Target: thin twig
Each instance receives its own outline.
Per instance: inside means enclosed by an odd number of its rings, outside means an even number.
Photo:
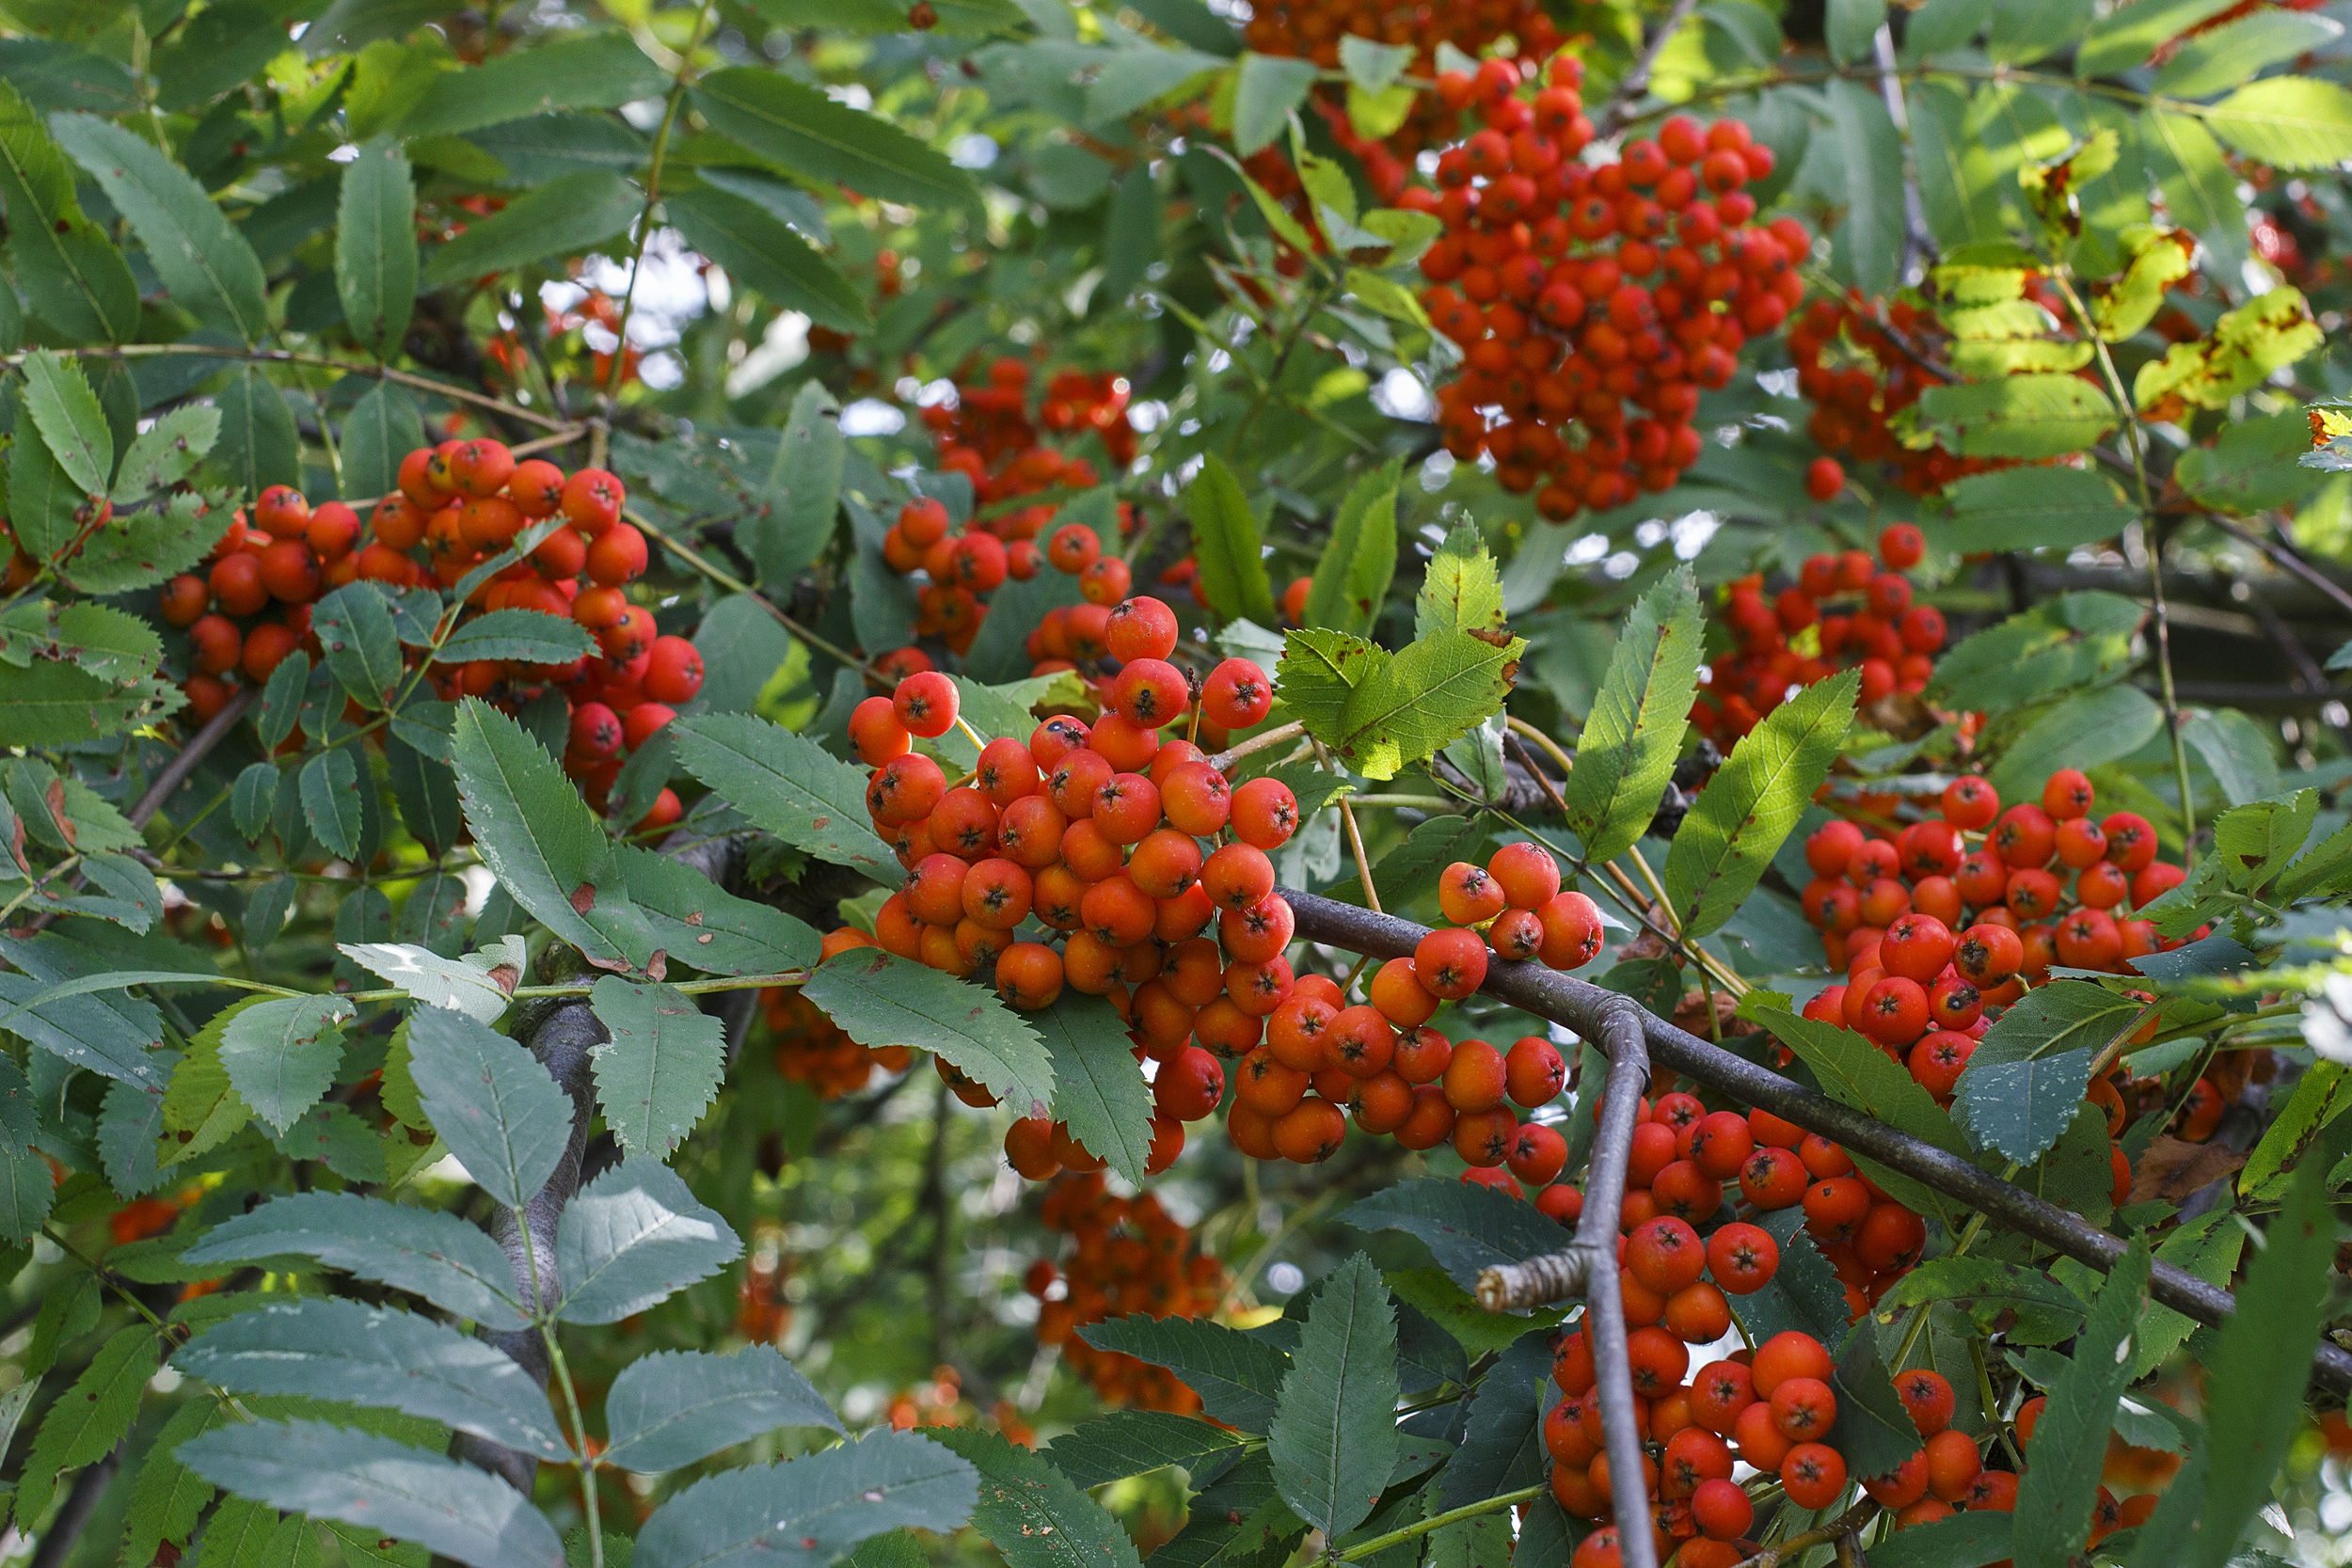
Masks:
[[[1697,0],[1677,0],[1629,71],[1616,86],[1596,124],[1597,137],[1607,138],[1621,130],[1630,116],[1633,105],[1648,86],[1657,59],[1695,8]]]
[[[1776,1568],[1816,1547],[1849,1540],[1879,1512],[1879,1504],[1866,1496],[1836,1518],[1816,1529],[1804,1532],[1765,1549],[1739,1564],[1737,1568]]]
[[[712,10],[711,0],[702,0],[692,31],[680,56],[660,123],[650,150],[644,199],[635,230],[629,262],[629,275],[614,330],[615,340],[605,394],[609,397],[616,394],[626,372],[628,355],[627,331],[632,310],[634,294],[642,271],[644,247],[650,236],[654,210],[660,199],[666,154],[687,86],[694,53],[699,48]]]
[[[232,693],[220,710],[195,734],[169,761],[127,815],[134,828],[142,828],[203,759],[236,725],[260,696],[260,688],[247,685]]]

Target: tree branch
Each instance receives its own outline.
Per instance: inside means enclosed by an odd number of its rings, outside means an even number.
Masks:
[[[232,693],[220,710],[190,737],[161,771],[127,815],[133,827],[143,828],[201,761],[233,729],[259,698],[261,689],[248,684]]]
[[[1596,135],[1604,139],[1621,130],[1629,118],[1633,106],[1647,87],[1657,60],[1663,49],[1696,8],[1696,0],[1676,0],[1623,79],[1617,85],[1596,122]]]
[[[1640,1018],[1652,1061],[1855,1150],[2058,1252],[2102,1271],[2112,1268],[2126,1252],[2126,1243],[2053,1203],[1993,1176],[1963,1157],[1932,1146],[1711,1044],[1645,1010]],[[1532,964],[1496,964],[1482,990],[1591,1037],[1602,1037],[1608,1015],[1627,999],[1590,983]],[[1427,928],[1308,894],[1280,889],[1296,916],[1298,937],[1379,957],[1408,955]],[[2151,1281],[2153,1299],[2209,1326],[2228,1321],[2237,1306],[2231,1293],[2169,1264],[2158,1262]],[[2315,1375],[2334,1389],[2352,1390],[2352,1354],[2324,1339],[2315,1351]]]

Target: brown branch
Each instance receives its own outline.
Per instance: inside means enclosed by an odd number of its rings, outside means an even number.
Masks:
[[[2105,1272],[2121,1261],[2127,1243],[2063,1208],[1991,1175],[1965,1158],[1931,1145],[1722,1049],[1644,1010],[1640,1017],[1652,1061],[1855,1150],[2065,1256]],[[1602,1033],[1608,1016],[1627,999],[1590,983],[1532,964],[1497,964],[1481,990],[1593,1038]],[[1308,894],[1280,890],[1296,915],[1298,937],[1379,957],[1406,957],[1427,932],[1425,927]],[[2155,1301],[2211,1327],[2225,1323],[2237,1306],[2232,1293],[2168,1263],[2155,1264],[2150,1292]],[[2315,1351],[2315,1375],[2334,1389],[2352,1389],[2352,1354],[2324,1339]]]
[[[1841,1564],[1848,1560],[1848,1552],[1859,1553],[1851,1544],[1857,1532],[1879,1512],[1880,1504],[1866,1496],[1836,1518],[1817,1528],[1793,1536],[1743,1560],[1736,1568],[1775,1568],[1820,1545],[1836,1544]]]
[[[1596,123],[1597,136],[1604,138],[1613,135],[1626,124],[1634,103],[1648,86],[1658,56],[1696,8],[1696,0],[1677,0],[1625,76],[1617,84]]]
[[[247,685],[232,693],[220,710],[191,736],[161,771],[127,815],[133,827],[142,829],[205,757],[236,725],[260,696],[259,687]]]

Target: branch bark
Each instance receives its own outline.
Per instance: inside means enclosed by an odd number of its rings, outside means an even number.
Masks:
[[[2021,1234],[2101,1271],[2111,1269],[2125,1254],[2126,1243],[2034,1194],[2001,1180],[1961,1156],[1934,1147],[1715,1046],[1644,1010],[1640,1018],[1651,1061],[1755,1105],[1878,1161]],[[1610,1017],[1627,999],[1590,983],[1532,964],[1499,964],[1489,971],[1485,992],[1599,1039]],[[1280,890],[1296,916],[1298,937],[1383,958],[1408,956],[1427,928],[1308,894]],[[2237,1305],[2231,1293],[2171,1265],[2158,1262],[2150,1291],[2154,1301],[2212,1327],[2226,1323]],[[2324,1339],[2314,1353],[2314,1376],[2336,1390],[2352,1390],[2352,1354]]]
[[[132,826],[143,828],[201,761],[237,724],[259,698],[261,688],[248,684],[231,694],[221,709],[190,737],[159,774],[127,815]]]

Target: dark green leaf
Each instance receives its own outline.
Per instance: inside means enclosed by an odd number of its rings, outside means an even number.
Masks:
[[[184,1547],[215,1494],[215,1488],[179,1463],[174,1453],[180,1444],[230,1418],[226,1405],[213,1399],[193,1399],[178,1407],[161,1429],[139,1467],[126,1510],[121,1561],[151,1564],[163,1543]],[[30,1393],[30,1383],[19,1386]]]
[[[1772,1008],[1755,1008],[1754,1018],[1807,1064],[1824,1094],[1963,1158],[1969,1148],[1956,1126],[1902,1066],[1891,1060],[1880,1047],[1857,1033]],[[1868,1174],[1893,1196],[1922,1212],[1935,1212],[1941,1205],[1924,1185],[1872,1164]]]
[[[247,366],[237,371],[215,399],[221,415],[220,435],[211,457],[212,466],[237,494],[250,499],[275,483],[300,484],[300,441],[295,422],[283,396],[257,367]]]
[[[1826,94],[1838,155],[1834,162],[1843,176],[1844,220],[1831,232],[1833,248],[1842,274],[1851,277],[1867,293],[1883,293],[1896,283],[1903,247],[1903,174],[1901,140],[1875,87],[1841,77],[1827,84]]]
[[[1905,1275],[1880,1305],[1885,1309],[1947,1300],[1966,1304],[1980,1328],[1991,1329],[1995,1319],[2005,1319],[2010,1338],[2018,1343],[2053,1344],[2070,1338],[2081,1327],[2086,1305],[2065,1287],[2040,1271],[2018,1264],[1970,1257],[1947,1257],[1926,1260]]]
[[[1852,64],[1870,55],[1876,30],[1886,22],[1887,8],[1885,0],[1828,0],[1826,35],[1833,57],[1842,64]]]
[[[40,1519],[45,1515],[62,1471],[77,1469],[105,1457],[126,1434],[136,1417],[147,1383],[157,1371],[161,1356],[155,1331],[143,1322],[115,1332],[71,1386],[48,1408],[27,1453],[15,1501],[19,1519]]]
[[[783,221],[749,199],[708,186],[669,195],[664,209],[693,248],[725,268],[732,281],[758,293],[779,308],[802,311],[821,326],[853,334],[869,331],[874,324],[861,293],[832,261]]]
[[[1359,1252],[1334,1271],[1311,1304],[1269,1429],[1269,1451],[1279,1494],[1300,1518],[1335,1541],[1369,1514],[1385,1486],[1399,1446],[1394,1409],[1399,1396],[1394,1317],[1386,1290],[1368,1256]]]
[[[425,1111],[441,1138],[486,1194],[508,1208],[518,1209],[540,1191],[562,1159],[571,1134],[572,1104],[546,1068],[523,1047],[464,1013],[429,1006],[412,1013],[407,1026],[411,1070]]]
[[[2059,1378],[2049,1386],[2046,1405],[2026,1449],[2015,1512],[2014,1558],[2020,1568],[2060,1568],[2075,1560],[2086,1544],[2118,1402],[2130,1377],[2129,1341],[2143,1312],[2153,1259],[2144,1237],[2136,1239],[2102,1286]]]
[[[1947,548],[1965,553],[2047,548],[2060,549],[2113,538],[2138,515],[2110,481],[2095,471],[2051,467],[2000,469],[1962,479],[1947,489],[1953,518],[1941,536]]]
[[[24,422],[19,425],[9,449],[6,496],[19,548],[38,562],[52,562],[71,546],[83,530],[76,514],[87,498],[52,453],[37,429]]]
[[[1097,1418],[1057,1438],[1041,1455],[1077,1487],[1086,1489],[1173,1465],[1196,1467],[1196,1462],[1227,1454],[1243,1443],[1242,1437],[1205,1419],[1161,1411],[1124,1409]]]
[[[936,1441],[912,1433],[882,1433],[783,1464],[748,1466],[713,1475],[671,1495],[639,1531],[628,1568],[691,1568],[723,1563],[735,1568],[811,1568],[839,1560],[860,1542],[905,1527],[950,1534],[972,1514],[977,1488],[974,1466]]]
[[[485,1232],[452,1214],[343,1194],[311,1193],[276,1198],[217,1226],[182,1256],[189,1263],[248,1262],[296,1255],[317,1259],[323,1265],[421,1295],[456,1316],[502,1331],[524,1325],[508,1259]]]
[[[343,1053],[342,1026],[357,1017],[356,1006],[337,996],[275,998],[240,1011],[223,1033],[218,1056],[234,1088],[258,1116],[283,1133],[331,1087]],[[265,942],[277,933],[262,932],[257,939]]]
[[[565,36],[558,31],[552,40],[505,53],[471,68],[439,74],[400,121],[401,135],[410,138],[458,134],[556,109],[612,109],[635,101],[658,97],[671,86],[669,76],[640,50],[625,29],[608,29]]]
[[[1411,1233],[1427,1244],[1439,1265],[1464,1289],[1473,1289],[1478,1273],[1490,1266],[1518,1261],[1558,1249],[1563,1243],[1560,1227],[1529,1205],[1488,1188],[1438,1178],[1407,1181],[1357,1202],[1339,1216],[1344,1223],[1363,1230],[1400,1229]]]
[[[1870,1568],[1979,1568],[2010,1558],[2016,1515],[2010,1512],[1981,1510],[1966,1512],[1894,1532],[1869,1549]]]
[[[1752,892],[1826,776],[1853,718],[1860,675],[1849,672],[1809,687],[1771,712],[1738,745],[1699,795],[1674,839],[1663,870],[1664,891],[1682,918],[1685,934],[1696,937],[1722,927]]]
[[[809,1382],[771,1346],[755,1345],[724,1355],[667,1351],[638,1357],[615,1377],[604,1402],[611,1439],[603,1462],[647,1473],[676,1469],[782,1427],[818,1427],[842,1432],[840,1420]]]
[[[652,850],[626,846],[619,851],[628,888],[659,945],[668,950],[671,963],[719,974],[769,974],[815,965],[818,955],[818,935],[812,927],[769,905],[730,895],[690,867]]]
[[[1835,1343],[1851,1321],[1843,1288],[1833,1267],[1802,1226],[1802,1209],[1795,1208],[1758,1214],[1757,1223],[1773,1236],[1779,1247],[1780,1265],[1773,1277],[1763,1289],[1740,1299],[1740,1315],[1759,1342],[1772,1335],[1793,1329],[1812,1335],[1826,1344]]]
[[[1400,476],[1396,464],[1365,474],[1341,502],[1325,552],[1316,565],[1302,624],[1360,634],[1370,631],[1388,592],[1396,561],[1396,496]]]
[[[2004,800],[2032,797],[2050,773],[2064,767],[2088,768],[2129,755],[2162,732],[2163,715],[2155,701],[2134,686],[2117,685],[2074,696],[2045,712],[2011,740],[1989,776]]]
[[[12,1246],[25,1245],[40,1230],[54,1205],[57,1186],[46,1159],[30,1148],[13,1153],[0,1148],[0,1235]]]
[[[843,183],[864,195],[920,206],[978,206],[978,193],[971,179],[941,153],[880,117],[836,103],[818,88],[767,69],[739,66],[705,74],[691,88],[692,104],[713,129],[803,180]]]
[[[1246,619],[1265,626],[1274,624],[1276,616],[1271,588],[1263,562],[1258,521],[1236,477],[1217,456],[1209,453],[1204,466],[1184,492],[1184,507],[1192,527],[1199,562],[1200,585],[1214,611],[1223,619]]]
[[[222,531],[216,511],[207,515],[222,498],[183,491],[169,497],[161,509],[124,515],[86,540],[80,553],[60,567],[65,578],[75,587],[90,594],[110,594],[153,585],[199,563]]]
[[[1066,990],[1053,1006],[1030,1015],[1051,1061],[1054,1088],[1053,1113],[1082,1147],[1106,1160],[1131,1181],[1143,1182],[1152,1139],[1152,1093],[1131,1052],[1126,1023],[1107,1000]]]
[[[461,808],[453,773],[447,763],[425,756],[398,736],[386,736],[385,751],[391,787],[403,822],[412,835],[436,854],[442,854],[456,843],[463,825]]]
[[[1970,637],[1938,659],[1928,691],[1932,700],[1981,711],[1997,712],[2103,678],[2131,661],[2134,636],[2146,614],[2141,605],[2119,595],[2091,592],[2058,595]]]
[[[365,820],[358,768],[350,748],[314,753],[300,769],[298,787],[304,820],[320,844],[339,856],[349,856],[358,849]]]
[[[85,214],[75,196],[76,174],[35,111],[11,85],[13,71],[0,78],[0,198],[8,212],[8,256],[32,311],[75,342],[128,342],[138,328],[138,287],[125,260],[101,227]]]
[[[342,491],[344,500],[356,502],[390,492],[397,487],[398,464],[407,452],[423,444],[421,416],[409,391],[394,383],[382,382],[361,396],[345,415],[341,433]]]
[[[1686,569],[1671,575],[1637,602],[1626,620],[1579,743],[1573,768],[1563,788],[1570,827],[1583,841],[1588,857],[1597,864],[1620,855],[1645,832],[1671,775],[1696,689],[1696,673],[1702,653],[1695,580]]]
[[[1080,1328],[1080,1337],[1096,1349],[1128,1354],[1170,1370],[1200,1397],[1206,1415],[1246,1433],[1264,1433],[1274,1418],[1277,1394],[1291,1365],[1283,1351],[1238,1330],[1201,1319],[1131,1317],[1114,1318]]]
[[[721,1019],[702,1012],[692,999],[663,984],[634,984],[613,974],[598,978],[592,991],[592,1008],[611,1038],[591,1053],[599,1100],[609,1127],[628,1156],[649,1153],[664,1159],[688,1134],[708,1106],[726,1068],[725,1026]]]
[[[1836,1400],[1836,1420],[1827,1440],[1845,1458],[1850,1475],[1860,1480],[1891,1475],[1922,1448],[1920,1434],[1893,1386],[1891,1375],[1879,1354],[1877,1338],[1867,1322],[1850,1337],[1830,1382]]]
[[[565,1568],[561,1542],[543,1515],[507,1483],[479,1468],[384,1437],[315,1420],[237,1423],[201,1435],[180,1449],[182,1462],[220,1487],[310,1517],[342,1520],[409,1541],[473,1568]]]
[[[451,664],[474,659],[495,659],[550,665],[566,665],[596,651],[596,643],[586,630],[569,617],[524,609],[502,609],[483,613],[467,620],[445,641],[436,657],[439,662]]]
[[[1542,1439],[1542,1402],[1553,1358],[1545,1334],[1524,1333],[1507,1347],[1479,1381],[1470,1405],[1467,1432],[1459,1449],[1450,1458],[1434,1492],[1432,1507],[1443,1512],[1529,1484],[1548,1476],[1549,1459]],[[1506,1318],[1506,1323],[1524,1328],[1522,1320]]]
[[[1138,164],[1120,179],[1107,211],[1101,250],[1104,269],[1099,297],[1114,306],[1124,302],[1162,252],[1160,230],[1161,198],[1148,165]]]
[[[582,1188],[564,1210],[557,1235],[557,1274],[564,1291],[555,1316],[573,1323],[611,1323],[634,1314],[710,1275],[742,1253],[739,1239],[716,1212],[699,1203],[675,1173],[653,1161],[642,1159],[611,1168]]]
[[[425,260],[422,276],[426,285],[438,286],[485,275],[517,269],[552,256],[593,249],[621,233],[636,220],[644,204],[641,193],[620,175],[600,169],[587,169],[560,177],[514,200],[495,215],[469,226],[465,232],[435,248]]]
[[[934,1432],[937,1440],[971,1464],[978,1471],[978,1494],[971,1519],[977,1530],[1002,1553],[1009,1568],[1138,1568],[1135,1546],[1117,1520],[1039,1454],[1013,1446],[996,1433],[942,1427]]]
[[[836,402],[819,380],[810,379],[795,394],[764,492],[765,507],[745,524],[746,546],[759,572],[759,581],[782,589],[822,557],[834,536],[847,443],[838,429]]]
[[[678,738],[680,762],[687,771],[723,796],[756,826],[818,857],[895,882],[903,878],[895,856],[871,830],[865,804],[865,775],[805,737],[750,715],[712,714],[677,721],[671,727]]]
[[[359,146],[357,156],[344,168],[341,185],[335,270],[338,294],[354,338],[384,358],[395,357],[405,338],[417,291],[418,261],[414,216],[414,194],[408,161],[397,144],[381,135]],[[369,394],[379,397],[390,385],[384,382]]]
[[[1056,1104],[1057,1080],[1052,1056],[1028,1022],[987,990],[874,947],[842,952],[815,970],[802,993],[857,1042],[872,1046],[902,1045],[935,1053],[1024,1113]]]
[[[51,124],[61,147],[93,177],[145,244],[150,259],[174,300],[203,321],[250,344],[268,331],[265,277],[249,243],[230,223],[199,182],[154,146],[123,128],[85,113],[55,116]]]

